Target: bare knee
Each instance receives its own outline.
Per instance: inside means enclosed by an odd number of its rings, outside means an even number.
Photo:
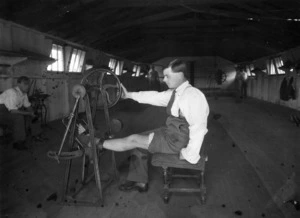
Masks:
[[[138,136],[137,134],[133,134],[127,137],[126,138],[127,142],[132,143],[139,141],[137,140]]]

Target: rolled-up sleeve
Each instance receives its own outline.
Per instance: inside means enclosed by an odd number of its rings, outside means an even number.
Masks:
[[[169,90],[161,92],[153,91],[147,91],[133,92],[129,92],[128,94],[128,98],[132,99],[140,103],[146,104],[150,104],[156,106],[161,106],[165,107],[167,106],[172,94],[172,90]]]
[[[6,90],[4,94],[3,92],[3,100],[4,104],[9,111],[12,110],[16,110],[18,109],[17,104],[17,94],[12,90],[7,90],[7,92]]]
[[[179,103],[180,108],[189,125],[189,141],[187,147],[182,149],[181,153],[185,160],[193,164],[195,164],[199,161],[200,157],[200,151],[203,141],[204,137],[207,132],[207,119],[209,112],[209,107],[205,97],[199,90],[195,89],[191,89],[183,94],[182,99]]]

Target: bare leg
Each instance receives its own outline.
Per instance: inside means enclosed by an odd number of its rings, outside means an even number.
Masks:
[[[150,133],[146,135],[134,134],[127,137],[116,139],[109,139],[104,141],[103,143],[99,144],[100,138],[95,137],[95,142],[96,146],[98,143],[98,148],[100,149],[104,148],[110,150],[120,152],[130,150],[137,148],[141,148],[147,150],[148,150],[149,145],[154,135],[154,133]],[[79,134],[78,138],[83,144],[87,144],[89,148],[90,146],[91,148],[91,144],[89,141],[89,136],[87,135],[83,135]]]
[[[105,140],[103,144],[103,148],[107,148],[106,149],[120,152],[123,151],[131,150],[135,148],[140,148],[148,150],[149,145],[151,140],[149,140],[149,133],[148,135],[144,135],[134,134],[124,138],[116,139]]]

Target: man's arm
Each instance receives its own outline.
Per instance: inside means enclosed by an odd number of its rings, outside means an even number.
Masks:
[[[167,90],[167,91],[160,92],[154,91],[149,91],[133,92],[129,92],[128,94],[128,98],[132,99],[140,103],[146,104],[150,104],[156,106],[161,106],[165,107],[167,106],[172,94],[172,92],[171,90]]]
[[[128,92],[124,86],[122,84],[123,94],[123,98],[127,98],[132,99],[140,103],[146,104],[150,104],[156,106],[162,106],[166,107],[167,106],[172,94],[172,90],[162,91],[164,92],[150,91],[132,92]]]
[[[184,93],[184,96],[182,96],[182,101],[180,101],[180,108],[189,125],[189,141],[187,147],[182,149],[180,153],[180,158],[182,158],[193,164],[195,164],[199,161],[200,157],[199,153],[204,139],[204,137],[207,132],[207,119],[209,112],[209,108],[206,100],[203,94],[199,90],[195,89],[192,89],[188,92]]]
[[[30,116],[34,116],[33,110],[31,109],[31,105],[28,100],[28,98],[26,99],[25,100],[24,106],[28,106],[29,108],[29,110],[27,111],[19,110],[17,106],[17,97],[16,93],[12,90],[8,90],[10,91],[7,91],[4,101],[4,103],[6,107],[11,113],[16,114],[26,115]],[[27,99],[27,103],[26,101]]]
[[[27,116],[31,116],[34,117],[35,115],[33,111],[26,111],[15,109],[10,110],[10,112],[14,114],[19,114]]]

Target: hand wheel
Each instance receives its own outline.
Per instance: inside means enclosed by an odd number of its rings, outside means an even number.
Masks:
[[[85,75],[81,81],[81,84],[86,88],[87,92],[90,96],[91,101],[91,105],[95,104],[97,109],[104,109],[104,104],[98,101],[101,99],[103,100],[102,98],[103,94],[105,94],[107,103],[107,107],[110,108],[116,104],[119,100],[121,96],[122,93],[121,84],[117,76],[111,71],[107,69],[93,69]]]

